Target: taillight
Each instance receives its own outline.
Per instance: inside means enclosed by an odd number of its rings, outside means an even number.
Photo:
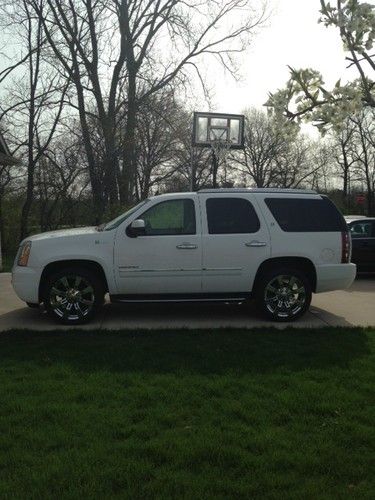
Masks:
[[[351,259],[351,237],[349,231],[342,231],[341,236],[342,234],[342,257],[341,262],[344,263],[349,263]]]
[[[18,263],[17,261],[18,266],[23,266],[23,267],[28,265],[28,261],[30,256],[31,246],[31,241],[27,241],[22,245],[20,249],[18,259]]]

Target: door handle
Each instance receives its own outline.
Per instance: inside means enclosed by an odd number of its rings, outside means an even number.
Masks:
[[[177,245],[176,248],[179,249],[188,250],[197,249],[198,247],[197,245],[188,243],[182,243],[184,244]]]
[[[256,241],[250,241],[252,242],[247,242],[246,241],[245,246],[250,247],[264,247],[268,244],[266,242]]]

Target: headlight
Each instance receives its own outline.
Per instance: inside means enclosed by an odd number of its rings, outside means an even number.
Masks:
[[[26,241],[21,247],[18,259],[17,265],[20,266],[27,266],[31,250],[31,241]]]

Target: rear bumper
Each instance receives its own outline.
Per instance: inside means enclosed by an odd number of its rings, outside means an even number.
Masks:
[[[316,293],[324,292],[349,288],[354,281],[356,274],[356,265],[352,263],[348,264],[322,265],[316,267],[317,280],[316,287]]]
[[[41,270],[29,267],[14,266],[12,270],[12,285],[18,297],[22,300],[26,302],[37,303],[39,302],[39,286]]]

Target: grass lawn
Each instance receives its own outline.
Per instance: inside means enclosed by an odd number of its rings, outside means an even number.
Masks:
[[[257,498],[288,499],[375,498],[375,329],[326,329],[317,330],[257,330],[118,332],[11,332],[0,335],[0,498],[53,498],[206,499],[245,499]]]

